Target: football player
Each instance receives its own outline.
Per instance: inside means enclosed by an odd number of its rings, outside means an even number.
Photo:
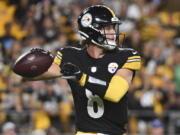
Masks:
[[[53,63],[50,67],[47,72],[33,79],[40,79],[58,77],[62,77],[68,80],[68,82],[71,88],[75,106],[76,116],[76,135],[123,135],[127,132],[126,128],[127,120],[127,92],[135,73],[135,71],[140,69],[141,58],[136,51],[132,49],[122,48],[118,48],[119,37],[120,33],[118,29],[121,22],[115,15],[113,11],[109,8],[103,5],[96,5],[87,8],[81,13],[78,19],[79,32],[82,37],[84,47],[81,49],[73,47],[68,47],[61,49],[58,51]]]

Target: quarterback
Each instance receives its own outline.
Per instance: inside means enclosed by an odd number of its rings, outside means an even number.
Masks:
[[[83,48],[67,47],[63,48],[58,51],[54,59],[52,64],[47,71],[39,76],[32,78],[33,79],[39,79],[61,77],[67,79],[69,84],[71,88],[75,106],[76,118],[76,135],[123,135],[127,133],[126,125],[127,123],[127,94],[129,86],[134,76],[136,71],[140,69],[141,59],[137,51],[127,48],[119,48],[119,26],[121,22],[115,15],[113,11],[109,8],[103,5],[94,5],[96,6],[91,6],[82,11],[78,19],[79,32],[82,38]]]

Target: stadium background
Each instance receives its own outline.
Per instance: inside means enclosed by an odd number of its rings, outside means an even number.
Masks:
[[[176,0],[84,0],[0,0],[0,134],[7,135],[12,135],[16,134],[21,135],[71,135],[74,131],[74,116],[73,103],[69,86],[65,80],[59,78],[55,80],[31,82],[21,83],[20,78],[11,72],[11,67],[14,61],[23,53],[34,47],[41,47],[54,53],[61,47],[70,45],[77,46],[79,39],[77,32],[77,27],[76,20],[80,12],[86,7],[90,5],[105,3],[114,10],[123,23],[119,29],[126,34],[125,47],[130,47],[138,50],[142,57],[142,69],[137,74],[129,91],[129,134],[136,135],[169,135],[180,134],[180,1]]]

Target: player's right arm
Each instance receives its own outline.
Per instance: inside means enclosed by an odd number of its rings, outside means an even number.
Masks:
[[[70,50],[68,49],[62,48],[61,50],[57,51],[56,56],[54,58],[53,62],[49,68],[48,67],[47,71],[40,75],[32,78],[25,78],[22,80],[27,80],[31,81],[40,80],[51,79],[59,77],[61,77],[65,79],[74,79],[72,80],[76,79],[74,75],[78,76],[78,74],[79,68],[74,68],[72,69],[71,66],[72,65],[68,66],[69,65],[68,63],[67,66],[62,66],[64,67],[62,68],[67,68],[68,71],[66,73],[66,70],[61,70],[63,58],[67,57],[69,55],[63,56]],[[70,74],[73,72],[73,75]],[[70,70],[74,70],[72,71]]]
[[[24,81],[30,81],[43,80],[57,78],[62,76],[62,72],[61,74],[59,65],[57,65],[57,64],[53,62],[51,66],[50,66],[46,72],[38,76],[31,78],[23,78]]]

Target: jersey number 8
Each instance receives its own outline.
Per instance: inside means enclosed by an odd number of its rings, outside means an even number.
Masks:
[[[88,99],[87,107],[87,111],[90,117],[94,118],[98,118],[102,117],[102,116],[104,113],[104,104],[102,99],[97,95],[93,95],[91,91],[87,89],[86,90],[86,95]],[[95,108],[96,106],[96,110]]]

